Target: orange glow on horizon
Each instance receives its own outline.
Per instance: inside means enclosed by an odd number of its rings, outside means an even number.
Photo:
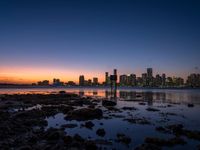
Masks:
[[[85,71],[67,70],[57,69],[45,68],[21,68],[15,67],[13,68],[1,68],[0,77],[0,82],[3,83],[13,83],[26,84],[37,83],[38,81],[47,80],[49,80],[51,84],[54,77],[55,78],[59,78],[62,82],[73,81],[77,83],[78,83],[79,79],[79,75],[84,75],[86,80],[89,79],[93,79],[93,77],[98,77],[98,79],[100,83],[104,81],[104,73],[94,72]]]
[[[111,73],[112,75],[113,70],[103,70],[103,71],[80,69],[74,70],[76,69],[65,69],[61,68],[59,69],[55,69],[52,67],[47,68],[45,67],[11,67],[7,68],[3,67],[0,67],[1,72],[0,73],[0,83],[7,83],[26,84],[36,83],[39,81],[45,80],[49,80],[50,84],[51,82],[52,84],[53,78],[57,78],[61,80],[63,82],[73,81],[76,83],[80,82],[79,81],[79,77],[80,75],[84,75],[85,76],[85,80],[91,79],[92,81],[93,77],[98,77],[98,81],[101,83],[104,82],[105,78],[105,72],[108,71],[110,75]],[[135,73],[139,78],[141,75],[141,70],[135,70],[137,71],[132,73]],[[172,76],[170,77],[176,76],[175,74],[171,73],[166,73],[167,76]],[[130,71],[129,73],[121,72],[118,71],[118,74],[130,74]],[[187,75],[183,75],[184,79],[186,79]],[[154,77],[157,73],[159,72],[154,72]]]

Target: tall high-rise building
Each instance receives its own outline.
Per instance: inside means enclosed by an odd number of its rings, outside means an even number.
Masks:
[[[162,86],[165,86],[166,84],[166,76],[163,72],[162,77]]]
[[[109,85],[110,83],[109,73],[107,72],[105,72],[105,85]]]
[[[99,78],[95,77],[93,79],[93,85],[98,85],[98,79]]]
[[[142,76],[142,84],[143,86],[147,86],[148,85],[148,81],[147,76],[148,78],[147,73],[143,73]]]
[[[61,84],[60,79],[58,79],[54,78],[53,81],[53,85],[56,86],[60,86]]]
[[[147,68],[147,76],[148,78],[153,77],[153,69],[151,68]]]
[[[153,69],[151,68],[147,68],[147,86],[153,86]]]
[[[119,80],[120,85],[122,86],[126,86],[128,82],[128,76],[126,75],[120,75]]]
[[[130,74],[130,76],[128,78],[128,85],[132,86],[136,86],[137,85],[136,76],[135,74]]]
[[[79,84],[80,86],[84,86],[85,81],[84,76],[85,75],[80,75],[79,78]]]

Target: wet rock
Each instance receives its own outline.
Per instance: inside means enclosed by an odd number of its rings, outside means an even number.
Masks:
[[[124,134],[118,133],[117,136],[117,141],[127,145],[130,144],[131,140],[132,139]]]
[[[59,91],[59,94],[66,94],[66,91]]]
[[[145,142],[147,143],[154,144],[158,146],[164,146],[171,147],[177,145],[183,145],[187,143],[182,139],[183,138],[177,137],[173,138],[165,140],[166,139],[154,138],[147,137],[146,139],[145,137]]]
[[[151,124],[151,122],[144,118],[126,118],[128,119],[124,119],[124,121],[128,121],[129,123],[138,124],[143,124],[141,125],[147,124]]]
[[[104,100],[103,99],[102,104],[104,107],[111,106],[116,106],[117,103],[113,101],[108,100]]]
[[[65,135],[64,131],[62,130],[57,129],[53,128],[49,128],[45,133],[44,135],[44,139],[46,139],[48,141],[54,141],[64,137]]]
[[[194,107],[194,104],[190,103],[186,106],[190,107]]]
[[[131,110],[129,111],[134,110],[138,110],[134,107],[124,107],[121,109],[126,110]]]
[[[191,139],[199,140],[200,142],[200,131],[193,131],[187,130],[183,130],[182,133],[182,135],[184,135]]]
[[[137,98],[141,98],[142,96],[143,95],[138,95],[140,94],[136,95]]]
[[[106,108],[110,111],[117,112],[121,112],[121,110],[115,107],[111,106],[107,106]]]
[[[112,145],[112,142],[107,140],[101,139],[96,139],[94,142],[99,145]]]
[[[104,129],[101,128],[97,130],[96,133],[98,136],[104,137],[106,133]]]
[[[151,108],[150,107],[145,110],[155,112],[157,111],[161,111],[159,109]]]
[[[65,124],[60,127],[64,128],[74,128],[78,126],[77,124]]]
[[[79,142],[84,142],[84,140],[80,135],[76,134],[75,133],[74,138],[75,140]]]
[[[175,125],[170,125],[166,126],[166,129],[170,129],[168,130],[170,131],[174,134],[178,136],[182,134],[183,130],[183,125],[181,124],[173,124]]]
[[[166,128],[159,126],[160,127],[156,127],[156,131],[158,131],[164,133],[169,133],[168,129],[167,131]]]
[[[142,145],[135,148],[134,150],[161,150],[161,147],[157,146],[153,144],[152,144],[144,143],[146,144],[142,144]]]
[[[92,129],[94,125],[91,121],[85,122],[85,125],[84,126],[89,129]]]
[[[75,111],[70,111],[65,118],[67,120],[79,120],[77,121],[86,120],[99,119],[103,117],[103,113],[101,109],[84,108],[83,108],[82,109],[74,110]]]
[[[146,103],[142,102],[140,102],[139,105],[146,105]]]
[[[197,145],[197,149],[200,150],[200,145]]]
[[[27,145],[23,146],[22,146],[17,149],[18,150],[32,150],[31,146]]]
[[[96,145],[96,143],[92,141],[87,141],[83,144],[85,145],[85,150],[97,150],[98,148]]]

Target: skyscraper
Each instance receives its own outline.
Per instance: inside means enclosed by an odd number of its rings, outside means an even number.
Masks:
[[[109,85],[110,83],[109,73],[107,72],[105,72],[105,85]]]
[[[93,79],[93,85],[96,85],[94,86],[98,85],[98,79],[99,78],[95,77]]]
[[[80,75],[79,78],[79,84],[80,86],[84,86],[85,78],[84,80],[84,75]]]
[[[126,75],[120,75],[119,80],[120,85],[122,86],[126,86],[128,82],[127,83],[128,79],[128,76]]]
[[[147,68],[147,86],[153,86],[153,69],[151,68]]]

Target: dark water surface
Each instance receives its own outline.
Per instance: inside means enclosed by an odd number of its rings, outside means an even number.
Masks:
[[[109,111],[105,108],[100,106],[101,102],[99,105],[103,110],[104,114],[104,118],[99,120],[90,120],[96,125],[91,129],[89,129],[81,126],[86,122],[84,121],[74,121],[76,120],[69,121],[64,119],[65,115],[61,113],[59,113],[54,116],[46,118],[48,125],[46,129],[51,128],[49,127],[59,128],[63,125],[68,124],[77,124],[77,127],[71,128],[66,128],[65,130],[68,135],[73,135],[78,134],[83,137],[87,139],[96,140],[107,140],[107,142],[112,142],[112,145],[106,144],[100,144],[100,147],[104,148],[105,147],[109,149],[113,148],[120,149],[133,149],[143,143],[146,137],[155,137],[168,139],[175,136],[172,134],[162,133],[155,130],[156,127],[161,126],[165,126],[173,124],[181,124],[187,129],[200,131],[200,90],[172,89],[129,89],[123,88],[125,89],[118,89],[117,94],[117,104],[116,108],[122,109],[124,107],[133,107],[138,110],[124,110],[120,112]],[[55,93],[62,90],[69,92],[76,93],[83,96],[92,96],[101,100],[101,98],[109,98],[110,94],[109,89],[95,88],[32,88],[27,89],[0,89],[0,94],[9,94],[40,93],[44,94]],[[197,145],[199,145],[200,141],[189,139],[183,136],[182,138],[188,143],[184,145],[178,145],[171,148],[163,147],[163,149],[197,149]],[[123,144],[116,141],[118,133],[122,133],[131,138],[131,143],[128,145]],[[131,123],[125,120],[126,119],[137,118],[135,117],[147,119],[151,124],[139,124]],[[101,137],[96,134],[96,130],[100,128],[105,129],[106,133],[105,137]],[[148,108],[154,108],[160,110],[155,112],[145,110]],[[194,104],[194,107],[188,107],[188,104]]]

